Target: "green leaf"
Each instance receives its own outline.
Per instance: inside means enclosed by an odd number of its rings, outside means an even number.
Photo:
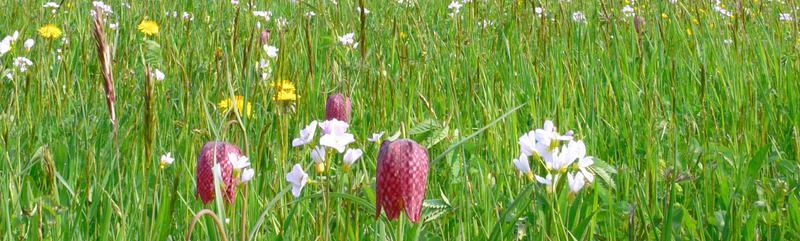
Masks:
[[[429,136],[426,140],[423,141],[422,145],[428,147],[426,148],[431,148],[443,140],[447,137],[449,132],[449,128],[446,126],[433,132],[433,134]]]
[[[411,128],[408,132],[409,135],[413,135],[425,133],[435,128],[439,127],[439,123],[436,120],[432,119],[427,119]]]
[[[447,202],[441,199],[427,199],[429,200],[424,200],[423,205],[423,207],[431,209],[447,209],[451,207]]]
[[[765,146],[761,148],[756,152],[756,153],[751,159],[749,162],[747,170],[747,176],[750,177],[757,177],[759,171],[765,162],[768,158],[768,155],[770,150],[769,146]]]
[[[600,178],[610,189],[615,190],[616,186],[615,182],[610,174],[616,174],[617,172],[615,168],[609,164],[602,160],[594,157],[594,163],[589,169],[595,174],[600,177]]]
[[[527,104],[522,104],[513,108],[494,120],[475,132],[468,136],[449,146],[445,151],[441,153],[430,162],[435,163],[442,158],[446,156],[446,154],[454,150],[463,144],[467,141],[475,137],[496,124],[518,110]]]
[[[430,222],[436,219],[449,212],[451,210],[447,209],[428,209],[423,213],[422,217],[422,221],[425,223]]]

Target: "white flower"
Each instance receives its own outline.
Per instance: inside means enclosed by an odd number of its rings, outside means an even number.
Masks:
[[[542,176],[535,175],[535,179],[540,183],[546,185],[546,190],[551,193],[555,191],[555,186],[556,188],[560,175],[561,174],[557,174],[553,175],[549,173],[544,177],[540,177]]]
[[[59,8],[60,5],[58,3],[52,2],[48,2],[44,4],[43,3],[43,8]]]
[[[563,136],[558,133],[552,121],[546,120],[541,129],[536,129],[534,133],[536,138],[537,145],[548,147],[552,144],[553,139],[561,141],[573,140],[571,135],[565,135]]]
[[[370,14],[370,11],[368,9],[359,7],[356,7],[356,11],[360,13],[362,13],[363,11],[364,15],[366,15]]]
[[[725,17],[731,17],[733,16],[731,12],[723,8],[719,5],[715,5],[717,6],[714,6],[714,10],[716,11]]]
[[[169,152],[160,157],[160,164],[161,168],[165,168],[163,167],[170,165],[174,162],[174,158],[173,158],[171,153]]]
[[[319,124],[323,134],[342,134],[346,133],[350,125],[346,122],[335,119],[331,119],[333,120],[326,120]]]
[[[23,57],[18,57],[13,60],[13,66],[18,68],[20,72],[26,72],[28,68],[29,67],[33,65],[33,64],[30,59]]]
[[[513,161],[512,161],[516,168],[518,172],[525,175],[530,179],[532,179],[532,174],[529,162],[527,156],[523,154],[521,154],[518,159],[513,159]]]
[[[240,170],[250,166],[249,158],[233,153],[229,153],[228,156],[228,160],[232,166],[233,170]]]
[[[590,183],[594,181],[594,176],[587,168],[594,164],[593,163],[593,157],[589,156],[589,157],[580,158],[577,163],[578,168],[580,173],[586,178],[587,182],[589,182]]]
[[[792,21],[794,20],[793,16],[789,13],[780,13],[779,15],[780,21]]]
[[[34,46],[35,42],[33,39],[27,39],[23,44],[24,48],[28,50],[28,51]]]
[[[349,133],[342,133],[340,134],[326,134],[321,137],[319,141],[320,145],[329,147],[335,149],[340,153],[344,152],[347,145],[356,141],[353,135]]]
[[[282,17],[278,17],[275,22],[277,28],[279,29],[283,29],[288,26],[289,23],[287,19]]]
[[[254,170],[251,168],[247,168],[243,170],[241,174],[241,179],[239,183],[240,185],[249,182],[254,176]]]
[[[16,41],[16,37],[12,36],[6,36],[6,37],[1,40],[3,41],[0,41],[0,56],[2,56],[6,53],[10,51],[13,43],[14,42]]]
[[[110,29],[114,30],[118,29],[119,25],[118,23],[110,23],[109,26]]]
[[[384,132],[378,132],[380,133],[376,133],[372,134],[372,137],[367,139],[369,142],[375,142],[379,141],[382,136],[383,136]]]
[[[452,14],[454,15],[459,13],[460,12],[460,8],[463,6],[460,2],[456,1],[452,1],[448,6],[448,10],[449,9],[453,11]]]
[[[237,0],[232,0],[229,2],[233,5],[238,5],[239,3],[239,1]]]
[[[153,73],[152,73],[157,81],[163,81],[165,78],[165,74],[161,71],[159,69],[155,69]]]
[[[584,187],[586,183],[582,173],[578,172],[577,174],[569,173],[567,173],[567,179],[569,188],[571,193],[577,193]]]
[[[316,14],[314,11],[311,11],[307,12],[303,15],[308,18],[311,18],[317,15]]]
[[[270,45],[264,45],[263,48],[266,53],[268,57],[273,58],[277,58],[278,56],[278,48],[275,47]]]
[[[573,21],[580,23],[586,24],[587,22],[585,15],[580,11],[576,11],[578,12],[574,12],[572,16]]]
[[[319,163],[323,163],[325,160],[326,156],[326,152],[324,147],[320,146],[316,146],[312,151],[311,153],[311,157],[314,162]]]
[[[347,129],[349,128],[349,124],[345,122],[335,119],[331,120],[327,120],[319,124],[323,134],[319,141],[320,145],[330,147],[336,149],[340,153],[344,152],[347,145],[355,141],[354,135],[347,133]]]
[[[485,29],[494,25],[494,21],[485,19],[483,21],[479,22],[478,21],[478,26],[484,29]]]
[[[183,12],[182,15],[183,19],[189,21],[193,21],[194,19],[194,18],[193,14],[187,12]]]
[[[733,40],[729,39],[726,39],[722,42],[726,45],[729,45],[733,43]]]
[[[286,181],[290,183],[292,187],[291,191],[293,196],[299,197],[302,190],[308,181],[308,174],[304,172],[302,168],[299,164],[295,164],[290,172],[286,176]]]
[[[315,134],[318,125],[317,121],[312,121],[311,123],[307,125],[304,129],[300,130],[300,136],[297,138],[293,139],[292,144],[293,148],[294,147],[305,145],[311,142]]]
[[[540,7],[536,7],[534,10],[534,11],[536,15],[541,17],[544,12],[544,9]]]
[[[633,7],[629,6],[631,5],[627,5],[623,7],[622,12],[626,17],[631,17],[635,16],[635,13]]]
[[[272,12],[270,11],[253,11],[253,15],[256,17],[263,17],[267,23],[268,22],[269,22],[271,18],[272,14]]]
[[[93,1],[93,5],[95,8],[99,8],[107,15],[113,13],[113,11],[111,7],[103,2],[104,1]]]
[[[460,8],[463,6],[460,2],[456,1],[452,1],[448,6],[448,9],[452,10],[452,12],[447,14],[449,15],[447,16],[453,17],[457,16],[460,12]]]
[[[363,151],[360,149],[347,149],[347,150],[344,155],[343,160],[344,163],[346,167],[351,165],[356,161],[363,155]]]
[[[525,134],[518,139],[518,143],[520,147],[520,151],[527,156],[531,156],[535,151],[536,153],[536,138],[535,131],[531,131],[531,132]]]
[[[342,45],[351,47],[355,48],[357,46],[357,42],[355,42],[354,37],[354,33],[352,32],[338,37],[339,40]]]

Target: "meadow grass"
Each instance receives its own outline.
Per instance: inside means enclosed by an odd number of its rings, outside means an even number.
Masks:
[[[206,208],[230,220],[221,222],[228,240],[574,240],[800,240],[800,204],[797,185],[800,180],[800,71],[798,21],[780,21],[781,12],[798,17],[795,1],[702,1],[637,1],[632,5],[639,20],[621,13],[624,1],[468,1],[454,17],[447,1],[422,1],[405,5],[392,1],[345,0],[275,1],[158,1],[108,1],[114,12],[107,17],[106,37],[112,56],[118,132],[114,135],[92,32],[91,2],[64,0],[54,14],[39,1],[0,1],[0,37],[20,31],[11,51],[0,57],[0,70],[14,75],[0,81],[0,200],[0,234],[4,240],[184,240],[194,215]],[[547,121],[552,119],[562,131],[573,130],[587,144],[588,154],[613,166],[609,180],[598,180],[577,194],[547,193],[544,187],[519,175],[511,161],[519,155],[517,138]],[[365,139],[383,130],[386,138],[396,133],[428,145],[431,158],[422,226],[375,216],[375,170],[378,145]],[[328,162],[331,172],[315,174],[309,154],[312,147],[291,147],[291,141],[308,122],[324,118],[326,97],[333,92],[345,92],[353,101],[350,129],[365,155],[346,173],[336,159]],[[253,180],[240,188],[232,205],[202,204],[195,196],[195,163],[203,143],[219,139],[238,145],[257,171]],[[303,165],[313,181],[295,199],[284,177],[295,163]],[[297,101],[276,102],[270,82],[287,79],[296,85]],[[221,114],[218,102],[237,95],[252,104],[252,113]],[[222,240],[211,219],[202,216],[190,238]],[[63,30],[61,38],[47,39],[37,35],[37,29],[50,22]],[[271,30],[268,44],[279,49],[277,58],[267,57],[259,41],[262,30]],[[149,37],[136,30],[143,19],[153,20],[160,26],[159,34]],[[166,77],[148,87],[147,67],[162,70]],[[22,73],[12,63],[17,56],[28,57],[34,64]],[[256,66],[261,59],[270,59],[271,74],[264,80]],[[338,37],[353,32],[359,47],[341,46]],[[160,169],[158,157],[171,151],[175,163]],[[253,10],[271,10],[271,20],[253,16]],[[586,23],[572,21],[576,10],[585,13]],[[35,47],[25,51],[21,43],[31,37]],[[732,18],[717,12],[715,5],[731,11]],[[371,12],[362,16],[356,8],[362,4]],[[194,16],[191,22],[180,17],[184,10]],[[534,163],[534,173],[545,172]],[[281,27],[279,17],[289,22]]]

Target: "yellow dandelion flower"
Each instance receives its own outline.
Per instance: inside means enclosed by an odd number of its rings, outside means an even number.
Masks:
[[[273,100],[280,101],[296,101],[299,96],[293,91],[279,91],[274,97],[273,95]]]
[[[275,93],[272,100],[281,101],[296,101],[299,96],[296,93],[296,88],[294,84],[290,81],[286,80],[280,81],[275,81],[269,84],[269,86],[275,89]]]
[[[218,106],[224,115],[225,114],[232,110],[232,106],[236,105],[235,106],[239,113],[245,113],[246,117],[250,117],[252,113],[252,106],[250,102],[247,102],[246,106],[246,110],[244,110],[244,97],[236,95],[233,99],[227,98],[219,102]]]
[[[661,16],[662,19],[667,19],[668,17],[669,16],[665,13],[662,13]]]
[[[157,23],[153,21],[149,20],[143,20],[137,27],[138,30],[144,34],[148,36],[156,35],[159,31],[159,27]]]
[[[693,34],[692,30],[688,28],[687,27],[686,32],[688,36],[692,36]]]
[[[38,29],[37,31],[41,37],[48,39],[52,39],[59,38],[62,34],[62,32],[60,28],[52,24],[46,24]]]
[[[276,91],[295,91],[296,89],[294,84],[290,81],[286,80],[281,80],[283,81],[274,81],[269,84],[270,87],[276,89]]]

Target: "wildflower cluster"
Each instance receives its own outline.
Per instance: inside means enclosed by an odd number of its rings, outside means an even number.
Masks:
[[[586,156],[586,147],[582,140],[574,140],[573,132],[570,131],[563,135],[558,132],[552,121],[547,120],[544,124],[542,128],[531,131],[525,134],[518,139],[521,155],[512,161],[519,172],[525,175],[531,180],[535,178],[540,183],[546,185],[548,192],[555,192],[559,179],[565,174],[567,178],[567,185],[571,193],[576,194],[584,187],[594,181],[594,173],[589,169],[594,163],[593,156]],[[534,175],[531,169],[528,157],[533,157],[534,160],[538,160],[543,164],[546,173],[544,177],[538,175]]]
[[[348,133],[349,123],[342,121],[334,119],[322,121],[313,121],[299,131],[299,136],[292,141],[292,146],[297,147],[314,144],[315,146],[310,153],[311,158],[314,162],[315,171],[320,174],[326,170],[325,164],[328,159],[328,149],[334,150],[340,154],[343,154],[342,158],[343,168],[345,172],[349,171],[352,164],[362,157],[363,151],[358,148],[348,148],[348,145],[355,142],[354,134]],[[293,188],[293,194],[297,197],[305,184],[307,180],[307,175],[302,171],[302,167],[298,163],[288,175],[287,173],[286,180],[292,184]],[[321,135],[315,144],[315,139],[318,127],[321,131]]]

